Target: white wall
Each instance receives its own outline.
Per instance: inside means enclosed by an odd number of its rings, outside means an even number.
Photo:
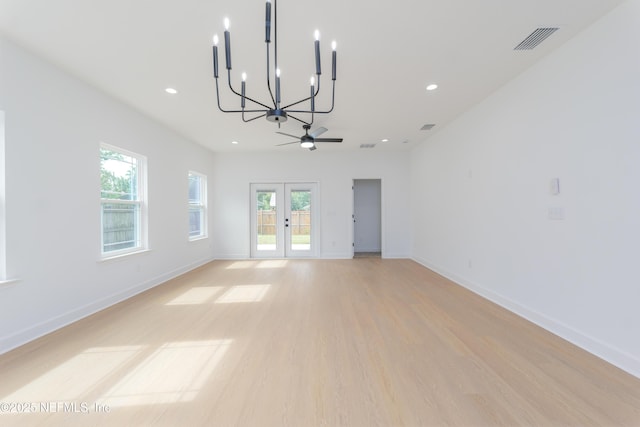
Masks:
[[[640,0],[625,3],[413,151],[411,180],[414,235],[413,252],[414,258],[640,377],[640,282],[637,269],[640,240],[640,57]],[[548,187],[552,178],[560,178],[561,193],[552,196]],[[552,220],[547,217],[550,208],[562,208],[565,220]]]
[[[352,184],[354,179],[367,179],[376,178],[382,180],[382,246],[383,256],[390,258],[410,256],[410,234],[408,217],[409,207],[409,152],[323,152],[321,147],[316,151],[301,150],[297,152],[265,153],[255,154],[237,153],[217,154],[215,158],[215,186],[211,204],[216,206],[215,211],[214,234],[221,238],[216,240],[216,258],[248,258],[250,251],[250,198],[249,185],[253,182],[319,182],[320,187],[321,231],[321,245],[320,256],[324,258],[350,258],[352,254],[353,232],[352,214],[353,202]]]
[[[5,111],[6,155],[6,243],[7,277],[20,279],[15,283],[0,285],[0,353],[154,285],[211,259],[213,250],[210,239],[188,242],[187,185],[187,170],[194,170],[212,176],[213,154],[175,134],[129,108],[109,98],[43,61],[32,56],[8,41],[0,38],[1,71],[0,78],[0,110]],[[148,156],[149,218],[150,252],[126,257],[116,261],[100,262],[99,147],[100,141]]]

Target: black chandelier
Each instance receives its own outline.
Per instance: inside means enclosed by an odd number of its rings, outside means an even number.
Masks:
[[[310,80],[310,96],[289,104],[282,106],[281,95],[280,69],[278,67],[278,42],[277,19],[277,0],[273,0],[274,6],[274,44],[273,48],[275,84],[275,96],[272,90],[270,69],[271,19],[271,0],[266,0],[265,38],[266,48],[267,53],[266,58],[267,88],[272,102],[263,103],[246,95],[246,73],[242,73],[242,80],[240,93],[234,89],[231,80],[231,71],[232,67],[231,60],[229,19],[225,17],[225,29],[224,33],[226,66],[228,77],[228,82],[231,92],[240,98],[241,109],[237,110],[223,109],[220,103],[218,80],[219,75],[218,58],[218,35],[213,36],[213,64],[218,108],[225,113],[241,113],[243,122],[249,122],[265,116],[268,121],[280,124],[287,121],[288,117],[307,125],[313,124],[315,114],[328,114],[334,109],[336,70],[336,42],[332,42],[332,90],[331,109],[323,111],[315,109],[315,99],[320,91],[321,64],[320,55],[320,40],[319,31],[315,30],[315,55],[316,77],[312,76]],[[291,113],[311,114],[310,122],[300,119]],[[309,109],[292,109],[290,108],[308,101],[310,102]],[[255,104],[260,108],[246,109],[246,100]],[[247,119],[244,113],[259,114]]]

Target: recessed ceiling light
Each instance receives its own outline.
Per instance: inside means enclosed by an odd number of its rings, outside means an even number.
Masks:
[[[239,144],[238,143],[238,141],[232,141],[231,143],[235,145]]]
[[[430,84],[426,87],[426,90],[431,91],[432,91],[438,88],[438,85],[434,83]]]
[[[389,142],[389,139],[385,138],[380,141],[382,142]]]
[[[169,87],[165,89],[166,92],[170,94],[176,94],[179,92],[176,89]]]

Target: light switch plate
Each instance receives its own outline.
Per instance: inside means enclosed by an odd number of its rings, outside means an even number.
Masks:
[[[550,182],[550,193],[553,195],[558,195],[560,192],[560,187],[559,178],[553,178]]]

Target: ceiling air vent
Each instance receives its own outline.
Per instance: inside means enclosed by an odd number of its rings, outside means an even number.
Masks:
[[[373,148],[377,145],[375,144],[370,143],[368,144],[361,144],[360,147],[362,149],[366,149]]]
[[[424,125],[423,125],[421,129],[423,131],[430,130],[436,125],[434,124],[426,124]]]
[[[514,48],[514,50],[531,50],[538,46],[541,43],[556,31],[560,28],[554,28],[548,27],[546,28],[539,28],[535,30],[527,37]]]

